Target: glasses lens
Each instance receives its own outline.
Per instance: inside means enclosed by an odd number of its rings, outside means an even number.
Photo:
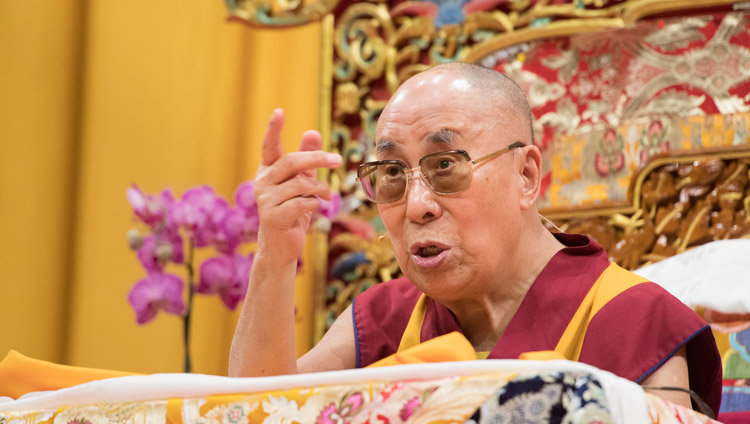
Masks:
[[[404,166],[398,163],[364,165],[359,169],[358,173],[364,192],[369,199],[375,202],[392,202],[401,199],[405,192],[408,181]]]
[[[429,155],[423,158],[421,162],[421,171],[425,179],[436,193],[443,194],[448,194],[461,192],[465,190],[470,186],[472,178],[472,167],[465,156],[460,153],[453,153]]]

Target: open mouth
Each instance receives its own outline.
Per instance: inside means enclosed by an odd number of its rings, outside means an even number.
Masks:
[[[433,257],[438,255],[446,249],[437,246],[432,245],[428,246],[420,247],[416,250],[415,255],[425,258]]]
[[[423,242],[415,243],[411,248],[412,259],[417,266],[424,269],[439,267],[442,263],[446,261],[449,253],[450,247],[433,241],[425,241]]]

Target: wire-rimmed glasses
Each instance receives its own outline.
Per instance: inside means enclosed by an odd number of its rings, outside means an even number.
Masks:
[[[420,159],[418,166],[409,169],[401,160],[385,160],[369,162],[360,165],[357,174],[357,179],[360,183],[367,198],[374,203],[391,203],[403,199],[407,193],[411,176],[415,171],[419,170],[426,185],[436,194],[454,194],[462,192],[468,189],[472,182],[474,165],[523,146],[523,142],[514,142],[507,147],[473,160],[465,150],[454,150],[434,153],[425,156]]]

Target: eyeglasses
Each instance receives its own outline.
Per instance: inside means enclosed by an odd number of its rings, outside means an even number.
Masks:
[[[465,191],[470,187],[473,177],[473,166],[479,163],[524,146],[523,142],[515,142],[507,147],[474,160],[472,160],[466,151],[456,150],[434,153],[421,158],[417,167],[409,168],[400,160],[387,160],[368,162],[360,165],[357,174],[357,179],[360,183],[367,198],[374,203],[391,203],[403,199],[406,195],[411,176],[417,169],[421,172],[423,181],[435,194],[455,194]]]

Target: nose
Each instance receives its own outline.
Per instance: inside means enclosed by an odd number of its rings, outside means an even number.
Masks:
[[[425,183],[422,174],[418,171],[412,171],[410,181],[407,188],[406,211],[407,218],[416,223],[426,223],[439,217],[442,213],[442,206],[436,201],[436,196]]]

